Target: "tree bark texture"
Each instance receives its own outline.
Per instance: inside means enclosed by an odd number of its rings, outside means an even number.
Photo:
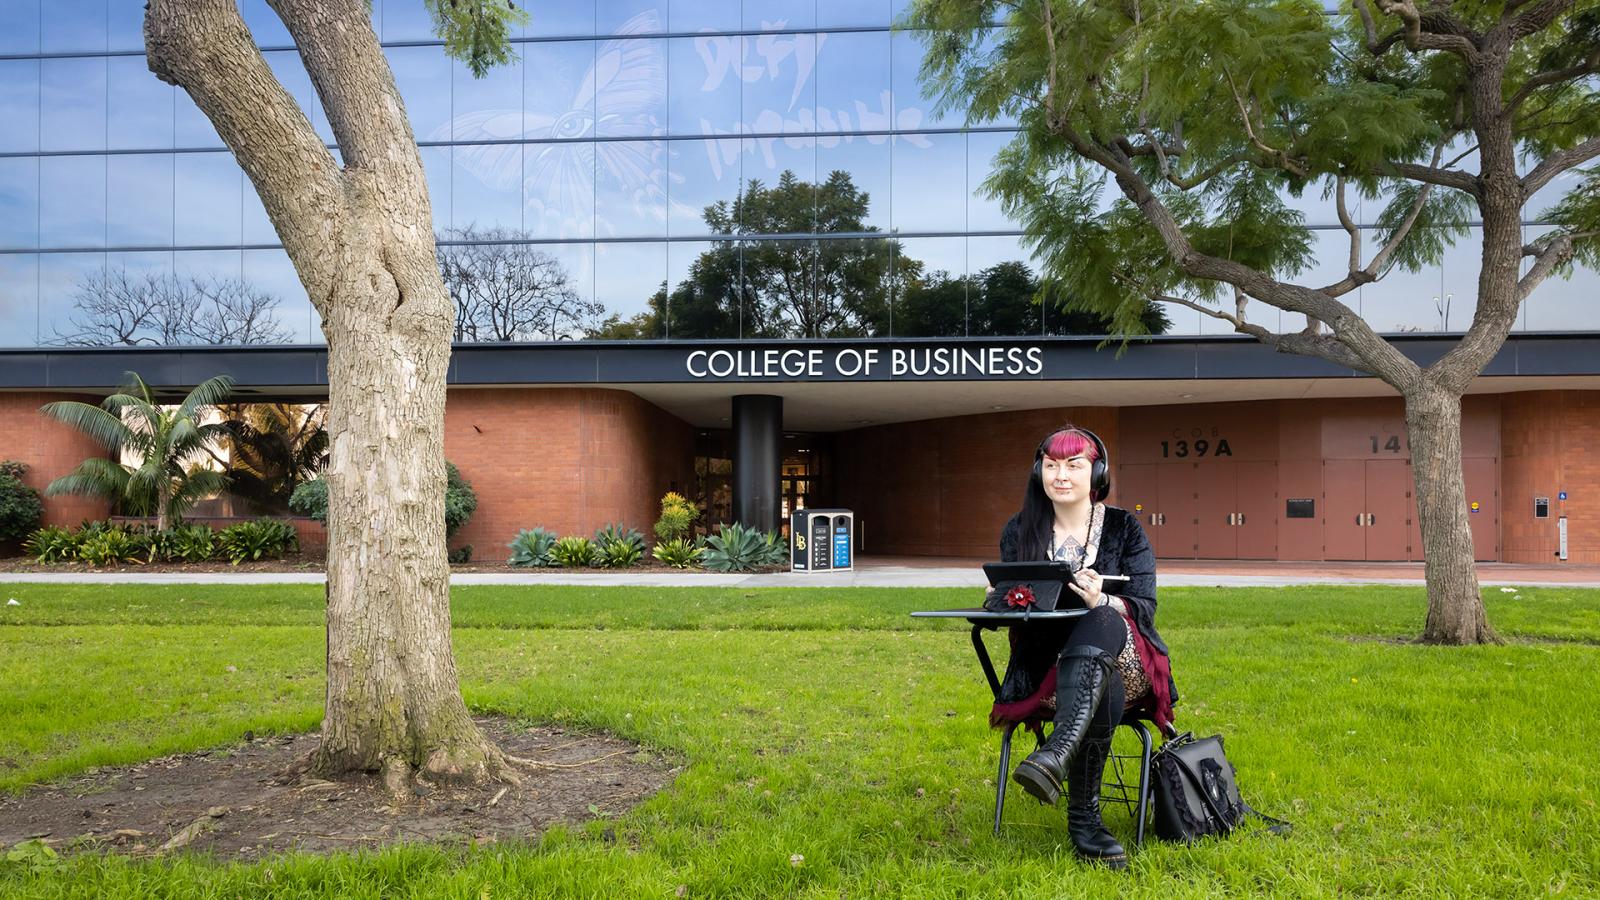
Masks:
[[[1487,621],[1475,567],[1473,542],[1463,479],[1460,395],[1432,385],[1424,385],[1405,395],[1405,411],[1424,554],[1428,605],[1422,641],[1437,644],[1474,644],[1500,641]]]
[[[208,116],[255,186],[322,320],[328,347],[330,461],[328,467],[327,695],[322,739],[312,767],[322,773],[381,770],[394,788],[413,770],[443,778],[482,779],[505,775],[505,759],[472,722],[461,696],[452,652],[444,522],[443,416],[453,308],[439,275],[423,167],[401,100],[363,4],[357,0],[270,0],[293,37],[330,119],[345,164],[342,171],[266,64],[231,0],[150,0],[145,23],[149,66],[158,76],[185,89]]]

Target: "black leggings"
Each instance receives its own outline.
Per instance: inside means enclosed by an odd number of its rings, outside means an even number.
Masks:
[[[1127,626],[1121,614],[1109,604],[1095,608],[1083,617],[1071,620],[1071,630],[1067,634],[1061,652],[1075,646],[1092,646],[1103,652],[1111,664],[1104,698],[1091,723],[1091,731],[1113,730],[1122,717],[1126,700],[1123,680],[1113,661],[1121,652],[1128,638]]]

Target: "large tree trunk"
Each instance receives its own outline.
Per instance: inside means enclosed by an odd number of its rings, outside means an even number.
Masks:
[[[323,324],[329,347],[329,431],[334,436],[328,468],[327,698],[322,738],[314,766],[323,773],[381,769],[390,780],[417,767],[436,777],[481,779],[499,775],[504,760],[476,729],[461,698],[451,646],[448,571],[445,556],[443,423],[453,307],[437,274],[431,233],[404,241],[358,233],[347,237],[346,276],[336,285],[332,317]],[[380,202],[428,209],[419,176],[409,197],[384,193]]]
[[[1460,395],[1424,381],[1405,395],[1406,417],[1425,560],[1428,607],[1422,642],[1440,644],[1474,644],[1500,641],[1488,624],[1475,568],[1473,544],[1465,493],[1462,460]]]
[[[329,512],[326,715],[313,769],[324,774],[381,771],[394,790],[414,771],[463,781],[508,776],[505,758],[472,723],[461,697],[452,653],[444,522],[443,412],[453,310],[438,271],[424,171],[402,102],[363,3],[352,0],[269,0],[294,38],[340,145],[341,168],[266,64],[231,0],[150,0],[146,16],[146,41],[151,71],[186,90],[212,122],[255,187],[322,320],[329,349]]]

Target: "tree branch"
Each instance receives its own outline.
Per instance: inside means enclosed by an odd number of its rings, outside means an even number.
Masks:
[[[1543,0],[1520,15],[1509,24],[1510,32],[1513,41],[1538,33],[1550,25],[1564,12],[1572,7],[1574,0]]]
[[[1411,163],[1387,163],[1394,173],[1412,180],[1460,190],[1476,198],[1479,194],[1477,179],[1470,173]],[[1374,175],[1391,174],[1383,172],[1373,172]]]
[[[160,80],[182,87],[207,116],[256,189],[269,216],[319,311],[328,314],[323,305],[335,277],[332,267],[311,267],[337,226],[343,188],[336,162],[295,101],[277,80],[248,31],[233,0],[149,0],[144,27],[148,66]]]
[[[1380,57],[1404,38],[1404,29],[1398,29],[1379,39],[1376,24],[1366,0],[1355,0],[1355,7],[1362,21],[1366,37],[1365,46],[1369,53],[1375,57]]]
[[[1280,352],[1317,357],[1338,365],[1359,371],[1366,371],[1367,367],[1351,350],[1331,336],[1312,332],[1300,332],[1289,334],[1278,334],[1258,325],[1245,321],[1243,317],[1182,298],[1158,293],[1146,294],[1150,299],[1184,307],[1231,324],[1238,333],[1249,335]]]
[[[1562,69],[1540,71],[1531,76],[1506,104],[1507,113],[1513,113],[1535,92],[1540,88],[1600,72],[1600,62],[1587,61]]]
[[[1414,52],[1422,50],[1435,50],[1453,53],[1461,57],[1470,67],[1475,68],[1482,62],[1478,46],[1480,37],[1438,5],[1431,5],[1425,10],[1419,10],[1413,0],[1377,0],[1380,11],[1401,19],[1406,47]]]
[[[1568,149],[1551,154],[1528,174],[1521,179],[1524,198],[1530,198],[1555,177],[1573,167],[1584,163],[1600,155],[1600,136],[1596,136]]]
[[[1596,236],[1599,232],[1584,232],[1572,233],[1559,231],[1549,233],[1534,243],[1523,248],[1523,256],[1535,256],[1535,262],[1528,272],[1517,283],[1515,296],[1519,304],[1557,268],[1569,262],[1574,254],[1576,240]]]
[[[1354,368],[1377,375],[1399,391],[1407,390],[1420,374],[1420,368],[1376,334],[1356,312],[1330,295],[1307,287],[1284,283],[1240,262],[1197,252],[1169,211],[1126,158],[1088,139],[1065,123],[1057,122],[1054,129],[1079,155],[1096,163],[1113,174],[1125,196],[1129,198],[1156,230],[1170,256],[1186,274],[1197,278],[1226,283],[1277,308],[1302,314],[1330,325],[1334,334],[1330,337],[1350,350]],[[1305,341],[1322,340],[1321,336],[1308,332]],[[1305,351],[1327,356],[1309,348]]]
[[[1279,167],[1303,178],[1308,176],[1305,167],[1292,159],[1286,151],[1270,146],[1257,134],[1250,111],[1230,72],[1224,67],[1223,72],[1239,110],[1241,121],[1250,143],[1276,161]]]
[[[1342,174],[1336,177],[1336,189],[1335,194],[1337,215],[1341,225],[1350,236],[1350,243],[1348,259],[1348,273],[1356,273],[1360,268],[1360,237],[1359,230],[1348,210],[1346,199],[1346,179]],[[1334,297],[1346,292],[1326,289]]]

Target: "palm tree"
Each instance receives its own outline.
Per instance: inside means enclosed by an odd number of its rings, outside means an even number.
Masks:
[[[213,452],[212,456],[225,465],[231,495],[245,501],[256,514],[276,514],[288,511],[289,499],[298,485],[314,478],[326,464],[329,442],[324,426],[324,408],[320,405],[298,405],[283,403],[256,403],[225,406],[221,408],[229,438],[225,445],[226,458]]]
[[[123,390],[106,398],[99,407],[75,401],[52,402],[41,407],[41,412],[86,434],[109,450],[113,458],[96,457],[84,460],[72,473],[56,479],[46,488],[46,495],[75,494],[106,497],[134,514],[157,516],[157,528],[165,529],[195,502],[224,488],[228,480],[218,472],[196,464],[207,452],[207,444],[227,438],[227,430],[220,424],[200,424],[203,411],[226,398],[234,383],[229,376],[215,376],[196,386],[177,407],[160,407],[151,388],[135,373],[130,372]],[[116,461],[129,451],[140,460],[133,468]]]

